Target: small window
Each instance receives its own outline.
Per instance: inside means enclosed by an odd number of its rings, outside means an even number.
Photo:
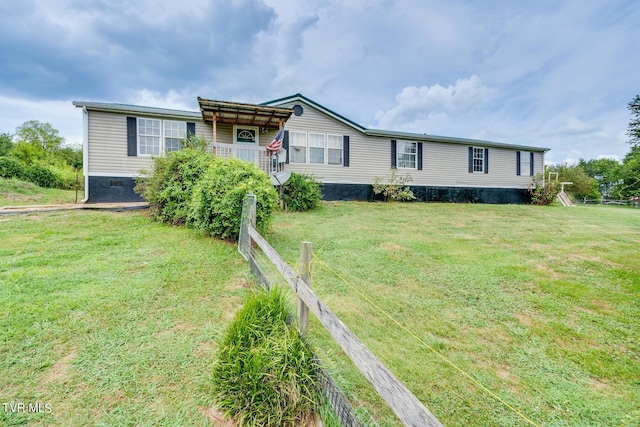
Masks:
[[[289,134],[289,155],[290,163],[306,163],[307,137],[306,133],[302,132],[290,131]]]
[[[161,154],[160,135],[161,121],[153,119],[138,119],[139,154],[142,156],[148,155],[149,156],[157,156]]]
[[[484,166],[485,158],[484,154],[485,152],[484,148],[480,148],[474,147],[473,150],[473,173],[480,172],[480,173],[484,172]]]
[[[342,157],[343,153],[343,136],[339,135],[327,135],[327,150],[328,164],[333,165],[343,165],[343,161]]]
[[[397,141],[397,168],[403,168],[416,169],[416,164],[417,142],[411,142]]]
[[[249,144],[258,144],[258,128],[256,127],[238,126],[234,126],[234,143]]]

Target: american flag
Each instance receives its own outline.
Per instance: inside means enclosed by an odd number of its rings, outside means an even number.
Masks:
[[[283,141],[285,129],[284,126],[283,126],[276,135],[274,139],[266,148],[267,151],[275,152],[279,152],[281,149]]]

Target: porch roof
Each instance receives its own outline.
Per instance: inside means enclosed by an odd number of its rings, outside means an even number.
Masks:
[[[250,126],[257,126],[263,128],[273,127],[277,128],[293,114],[293,109],[276,107],[268,107],[260,105],[248,104],[204,99],[197,97],[204,122],[215,122],[220,123]]]

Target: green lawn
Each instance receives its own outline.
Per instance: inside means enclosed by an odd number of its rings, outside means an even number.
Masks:
[[[278,215],[267,239],[295,266],[301,239],[313,241],[316,255],[339,273],[349,285],[318,263],[314,264],[313,288],[371,350],[394,372],[445,425],[504,426],[530,425],[424,346],[421,340],[540,426],[640,426],[640,209],[580,206],[576,208],[455,204],[325,203],[313,212]],[[220,336],[248,290],[246,264],[233,245],[200,236],[191,230],[154,223],[142,212],[75,211],[0,217],[0,403],[49,403],[51,412],[34,414],[0,412],[0,425],[176,425],[209,425],[201,410],[209,406],[211,368]],[[383,425],[397,425],[396,419],[314,321],[310,332],[322,358],[357,402]],[[364,294],[417,336],[407,335],[364,299]]]
[[[42,188],[32,183],[12,178],[13,179],[0,178],[0,207],[5,206],[16,206],[42,204],[53,204],[74,203],[76,199],[76,194],[75,190],[66,190]],[[84,193],[82,189],[78,191],[77,199],[80,203],[84,197]]]
[[[640,423],[640,209],[595,206],[555,207],[437,204],[330,203],[310,213],[280,215],[267,239],[295,266],[300,240],[313,241],[316,255],[346,280],[341,280],[319,263],[314,264],[313,289],[445,425],[636,426]],[[396,425],[396,419],[316,323],[311,329],[324,358],[355,397],[383,425]],[[429,346],[492,392],[493,396],[433,353]],[[416,336],[412,336],[385,317],[381,308]],[[504,404],[511,406],[532,422],[527,422]]]
[[[219,337],[241,302],[249,286],[244,278],[247,266],[234,245],[200,237],[190,230],[154,223],[142,212],[119,213],[86,211],[75,211],[22,216],[0,216],[0,403],[49,404],[51,411],[33,414],[0,411],[0,426],[35,425],[79,426],[84,425],[120,426],[131,425],[183,426],[210,424],[200,411],[211,404],[210,391],[211,366]]]

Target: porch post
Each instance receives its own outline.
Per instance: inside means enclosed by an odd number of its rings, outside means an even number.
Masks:
[[[217,142],[217,116],[215,113],[213,116],[213,123],[212,121],[213,127],[213,143],[212,152],[216,152],[213,150],[215,149],[215,145]]]

